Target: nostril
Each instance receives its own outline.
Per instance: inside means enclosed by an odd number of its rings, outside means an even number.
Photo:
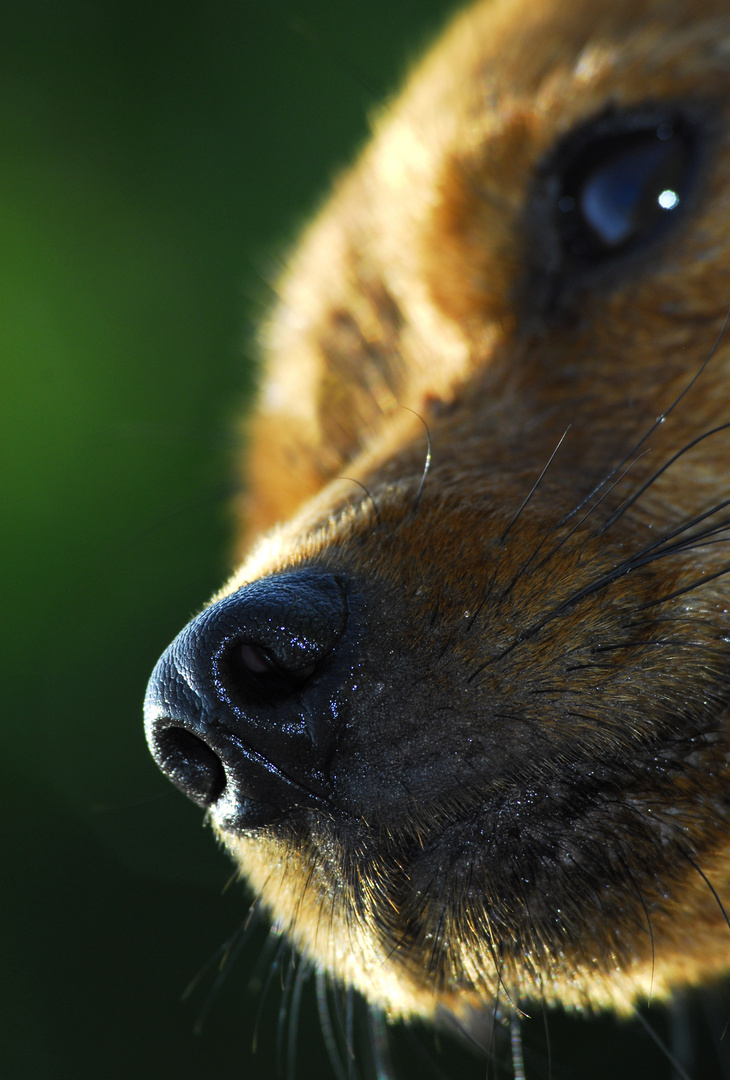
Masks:
[[[296,664],[283,665],[275,659],[267,649],[260,645],[253,643],[244,643],[238,647],[238,655],[234,658],[243,666],[247,673],[254,675],[270,675],[285,672],[301,682],[315,672],[317,661],[303,662],[300,658]]]
[[[154,755],[161,769],[182,792],[199,805],[206,808],[214,804],[226,787],[226,775],[224,767],[218,755],[199,737],[180,727],[168,727],[162,729],[158,727],[154,739]]]
[[[261,646],[245,643],[238,648],[238,660],[250,674],[269,674],[276,665],[273,659],[267,651]]]
[[[311,678],[319,671],[341,638],[347,615],[344,586],[340,579],[328,575],[299,573],[263,579],[245,587],[206,610],[201,617],[212,661],[213,681],[217,698],[235,710],[258,706],[280,708],[288,697],[298,701],[303,692],[312,693]],[[200,646],[200,637],[194,645]]]
[[[222,682],[232,697],[243,705],[255,698],[260,701],[271,700],[299,691],[317,668],[317,660],[296,666],[284,664],[276,660],[266,648],[255,643],[244,643],[235,645],[224,653],[217,665]]]

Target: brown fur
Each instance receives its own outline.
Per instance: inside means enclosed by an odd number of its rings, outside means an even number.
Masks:
[[[720,902],[730,905],[730,792],[728,757],[730,559],[723,508],[688,532],[677,531],[727,498],[730,433],[720,429],[664,466],[689,444],[730,420],[730,333],[680,400],[720,331],[730,300],[730,12],[722,0],[488,0],[461,15],[376,126],[373,141],[307,233],[280,286],[280,300],[264,331],[267,372],[250,433],[241,566],[219,597],[267,574],[307,565],[346,574],[362,585],[364,659],[350,689],[380,687],[360,704],[334,754],[335,793],[327,809],[304,809],[277,824],[221,837],[276,920],[305,954],[396,1016],[432,1016],[440,1006],[460,1015],[490,1005],[501,985],[505,997],[628,1010],[635,999],[713,980],[730,967],[730,934]],[[541,247],[541,178],[561,141],[606,112],[662,106],[697,117],[696,172],[685,204],[661,234],[598,269],[560,276]],[[430,432],[432,463],[423,483],[426,442]],[[712,524],[716,533],[677,547]]]

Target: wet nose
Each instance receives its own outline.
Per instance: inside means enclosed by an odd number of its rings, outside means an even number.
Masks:
[[[304,570],[259,579],[207,608],[184,628],[158,661],[149,683],[145,703],[145,729],[150,752],[169,779],[197,804],[210,810],[215,822],[225,830],[237,832],[279,819],[294,805],[323,805],[331,788],[328,767],[338,728],[340,674],[338,650],[347,622],[346,588],[342,578]]]

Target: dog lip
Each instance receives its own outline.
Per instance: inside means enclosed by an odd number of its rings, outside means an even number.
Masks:
[[[246,748],[241,748],[236,757],[234,777],[230,769],[226,771],[227,782],[219,796],[209,809],[212,822],[220,831],[234,835],[239,835],[262,826],[273,824],[287,817],[298,808],[324,806],[326,800],[279,770],[272,764]]]

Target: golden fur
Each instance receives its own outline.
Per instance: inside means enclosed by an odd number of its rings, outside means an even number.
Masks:
[[[212,824],[275,919],[307,957],[396,1016],[433,1016],[440,1007],[462,1017],[501,998],[628,1010],[637,999],[713,980],[730,968],[730,784],[727,771],[730,650],[729,518],[730,332],[704,365],[730,306],[730,8],[719,0],[485,0],[461,15],[376,124],[373,140],[307,232],[279,287],[279,301],[264,330],[265,377],[249,436],[240,566],[217,600],[267,575],[313,566],[356,582],[362,619],[360,668],[349,686],[357,707],[332,753],[333,792],[325,806],[301,808],[259,828],[228,829],[210,808]],[[550,185],[604,121],[614,134],[626,116],[686,128],[686,196],[667,224],[592,262],[560,256]]]

